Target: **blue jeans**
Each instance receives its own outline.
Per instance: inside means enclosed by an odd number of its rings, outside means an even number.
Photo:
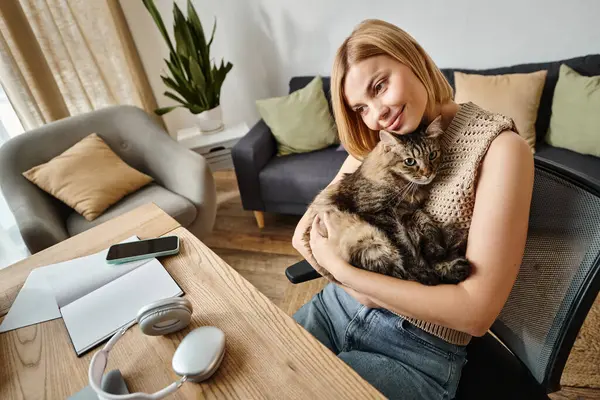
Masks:
[[[372,385],[388,398],[409,399],[451,399],[455,395],[463,366],[466,362],[466,347],[451,344],[418,328],[406,320],[384,309],[373,309],[365,307],[335,284],[328,284],[325,288],[294,314],[294,319]]]

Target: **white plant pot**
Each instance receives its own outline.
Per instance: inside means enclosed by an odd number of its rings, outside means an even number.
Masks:
[[[202,133],[213,133],[221,131],[224,127],[222,119],[222,110],[220,104],[219,106],[196,115],[196,123]]]

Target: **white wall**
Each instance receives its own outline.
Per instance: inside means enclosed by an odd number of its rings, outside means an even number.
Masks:
[[[223,57],[235,65],[224,83],[221,97],[225,123],[234,123],[244,121],[250,125],[259,118],[254,105],[255,99],[286,94],[289,78],[295,75],[329,75],[333,57],[338,46],[357,23],[366,18],[381,18],[398,25],[415,37],[441,67],[488,68],[518,63],[548,61],[600,52],[600,0],[574,0],[569,3],[563,0],[507,0],[496,2],[469,0],[438,1],[430,0],[351,0],[306,0],[302,2],[289,0],[192,0],[207,31],[211,29],[213,16],[219,21],[212,53],[217,61]],[[151,84],[160,107],[173,104],[162,95],[164,88],[159,75],[165,67],[162,59],[168,56],[167,48],[140,0],[120,0]],[[184,110],[177,110],[164,117],[170,133],[193,124],[193,118]],[[172,29],[172,0],[155,0],[168,29]],[[186,6],[186,1],[176,0],[183,10]]]

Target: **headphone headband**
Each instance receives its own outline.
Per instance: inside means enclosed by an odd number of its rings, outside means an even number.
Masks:
[[[192,310],[192,304],[185,298],[168,298],[150,304],[141,308],[135,320],[117,331],[104,347],[93,356],[88,371],[89,385],[96,393],[100,399],[113,400],[127,400],[131,399],[142,400],[158,400],[174,392],[188,379],[186,375],[163,389],[151,394],[139,392],[131,394],[121,395],[110,394],[101,389],[102,378],[108,362],[108,353],[129,328],[139,322],[144,334],[155,335],[161,335],[177,331],[187,326],[191,320]],[[167,323],[162,327],[160,323]]]

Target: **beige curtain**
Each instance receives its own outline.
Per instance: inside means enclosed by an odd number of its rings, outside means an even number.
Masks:
[[[139,106],[153,115],[156,103],[142,66],[118,0],[0,0],[0,80],[26,130],[34,128],[55,120],[117,104],[127,104]]]

